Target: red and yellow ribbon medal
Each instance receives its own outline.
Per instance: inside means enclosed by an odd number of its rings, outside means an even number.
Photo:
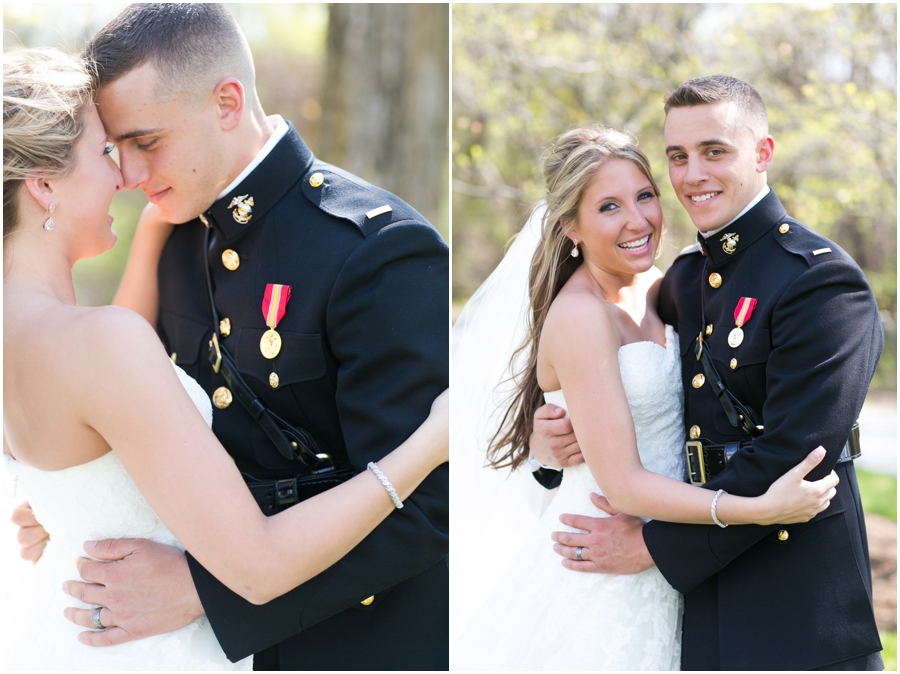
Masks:
[[[269,328],[263,335],[260,341],[260,349],[263,356],[268,359],[274,359],[280,352],[282,345],[282,339],[275,329],[285,314],[287,304],[291,295],[291,286],[279,284],[267,284],[264,295],[262,306],[262,310],[266,323]]]
[[[730,332],[728,338],[728,343],[732,348],[736,348],[743,342],[744,336],[742,328],[745,323],[749,321],[757,304],[757,299],[753,298],[741,297],[734,312],[735,323],[737,327]]]

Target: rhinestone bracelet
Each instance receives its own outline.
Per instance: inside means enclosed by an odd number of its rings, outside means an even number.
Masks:
[[[367,466],[368,470],[372,471],[377,478],[381,483],[388,493],[396,509],[400,509],[403,508],[403,504],[392,484],[379,468],[375,462],[369,462]]]
[[[714,496],[711,505],[711,515],[713,520],[718,526],[725,529],[728,525],[721,522],[718,517],[716,509],[718,500],[720,496],[727,493],[724,489],[719,489]]]

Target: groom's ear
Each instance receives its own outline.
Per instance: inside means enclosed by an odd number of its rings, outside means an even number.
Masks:
[[[213,98],[217,109],[220,125],[223,130],[229,131],[237,127],[241,120],[245,106],[244,88],[240,81],[234,78],[225,78],[218,83],[214,91]]]
[[[759,142],[757,150],[757,172],[762,173],[766,172],[774,156],[774,139],[768,135]]]

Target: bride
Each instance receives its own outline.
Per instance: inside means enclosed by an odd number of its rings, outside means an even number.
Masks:
[[[65,619],[62,611],[73,601],[60,589],[64,581],[78,578],[75,563],[87,539],[142,537],[185,548],[230,589],[253,603],[266,603],[325,570],[354,547],[396,508],[431,471],[447,460],[448,410],[445,392],[433,403],[431,415],[409,439],[365,473],[267,519],[251,496],[236,467],[211,432],[211,403],[199,385],[171,362],[150,325],[136,313],[120,307],[77,307],[70,269],[77,260],[102,254],[116,243],[108,207],[123,181],[93,101],[89,76],[77,62],[53,50],[4,54],[3,311],[4,459],[52,539],[22,587],[20,598],[4,610],[11,622],[4,634],[4,668],[14,669],[251,669],[251,658],[229,664],[205,618],[173,633],[106,648],[92,648],[77,642],[81,627]],[[87,606],[75,611],[81,624],[115,625],[108,608]]]
[[[635,575],[584,574],[565,569],[551,547],[550,533],[560,528],[557,516],[566,512],[601,517],[608,515],[590,504],[588,494],[601,490],[613,509],[636,516],[685,523],[758,524],[804,522],[828,506],[838,479],[832,474],[813,484],[802,479],[825,455],[818,449],[757,499],[699,489],[682,482],[683,425],[680,356],[677,333],[658,318],[655,307],[661,273],[652,266],[664,232],[659,193],[645,156],[623,133],[597,126],[568,131],[555,141],[544,159],[545,205],[528,277],[529,307],[525,332],[497,322],[522,322],[486,308],[500,304],[521,308],[525,282],[507,263],[511,257],[522,270],[529,251],[517,241],[504,262],[460,318],[454,355],[454,465],[463,457],[472,467],[474,457],[466,444],[481,439],[480,459],[495,468],[520,468],[527,460],[534,413],[546,401],[567,409],[586,463],[565,470],[561,488],[519,553],[507,544],[488,543],[490,550],[515,561],[465,627],[452,649],[453,669],[497,670],[586,669],[600,670],[679,669],[681,597],[654,567]],[[483,353],[502,348],[516,332],[523,337],[506,373],[514,376],[486,401],[470,389],[469,378],[483,388],[490,367]],[[465,522],[482,530],[471,536],[456,523],[457,548],[463,548],[462,574],[467,574],[465,550],[473,541],[502,540],[504,516],[483,511]],[[470,578],[454,574],[454,583],[463,587]],[[508,393],[498,413],[491,405]],[[482,599],[487,589],[482,581],[478,593]],[[483,502],[469,493],[466,501]]]

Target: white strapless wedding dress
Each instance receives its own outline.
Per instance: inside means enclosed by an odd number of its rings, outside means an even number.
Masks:
[[[607,517],[589,501],[590,492],[600,492],[586,464],[566,469],[558,492],[523,549],[512,553],[517,558],[452,648],[453,670],[678,670],[680,663],[682,599],[655,567],[634,575],[610,575],[570,571],[561,565],[561,557],[552,551],[551,532],[570,529],[558,522],[560,513]],[[621,375],[635,427],[639,452],[644,468],[675,479],[682,480],[683,398],[677,333],[667,325],[665,349],[650,341],[621,346],[618,356]],[[565,407],[562,391],[545,394],[545,401]]]
[[[80,579],[76,569],[76,558],[84,555],[83,541],[111,538],[145,538],[184,549],[148,505],[113,451],[93,461],[58,471],[42,471],[5,456],[7,466],[13,474],[19,498],[27,498],[37,518],[50,534],[50,539],[40,560],[26,574],[12,604],[4,607],[5,623],[2,651],[2,668],[10,670],[252,670],[252,657],[233,664],[227,660],[205,616],[178,631],[106,648],[95,648],[80,644],[76,636],[86,629],[64,619],[63,610],[68,606],[90,608],[62,592],[64,580]],[[213,422],[210,400],[199,384],[176,366],[180,380],[209,425]]]

